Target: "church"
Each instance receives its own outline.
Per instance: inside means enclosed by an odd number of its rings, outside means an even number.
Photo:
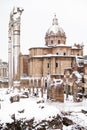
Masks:
[[[9,58],[9,84],[10,88],[12,86],[21,88],[28,87],[30,91],[31,91],[33,87],[33,94],[34,92],[34,88],[41,88],[42,98],[43,96],[43,89],[47,89],[47,98],[51,99],[55,99],[57,101],[64,101],[64,94],[65,92],[68,98],[68,94],[72,94],[76,95],[76,89],[78,85],[76,84],[74,80],[78,81],[77,80],[79,73],[83,73],[84,73],[83,51],[83,45],[79,44],[69,45],[66,44],[66,34],[64,30],[59,26],[59,24],[58,20],[55,14],[52,21],[52,25],[47,29],[45,36],[45,45],[41,47],[33,47],[29,48],[29,55],[22,55],[20,52],[20,23],[18,20],[21,16],[20,14],[22,13],[23,9],[18,8],[14,9],[13,8],[13,12],[10,17],[9,26],[9,46],[8,50]],[[77,73],[75,72],[74,75],[74,79],[71,75],[73,71],[79,72]],[[83,87],[82,86],[82,82],[80,83],[79,86]],[[80,77],[79,75],[80,79],[81,81],[81,75]],[[15,16],[16,18],[16,23],[15,20]],[[11,33],[14,32],[16,33]]]
[[[66,43],[66,34],[62,28],[59,25],[58,18],[57,20],[56,16],[55,14],[52,23],[52,25],[48,28],[46,33],[45,36],[45,43],[44,47],[33,47],[29,49],[28,69],[28,76],[33,77],[47,77],[45,76],[49,75],[55,78],[58,78],[64,75],[64,73],[65,69],[70,68],[72,68],[78,66],[76,61],[77,57],[79,58],[83,56],[83,45],[77,44],[72,45],[74,46],[68,45]],[[80,65],[80,62],[79,63]]]

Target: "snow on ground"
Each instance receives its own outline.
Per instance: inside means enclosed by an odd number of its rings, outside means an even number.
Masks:
[[[15,113],[16,120],[17,119],[25,118],[27,119],[31,119],[33,116],[37,122],[38,121],[44,119],[50,119],[48,118],[58,114],[59,112],[59,111],[56,107],[48,105],[49,104],[43,103],[36,103],[40,101],[38,100],[43,100],[40,98],[41,99],[33,97],[32,97],[20,99],[20,101],[18,102],[11,103],[9,99],[11,94],[7,94],[3,93],[2,96],[3,100],[4,100],[6,101],[1,101],[0,104],[1,104],[0,115],[0,120],[2,123],[5,122],[12,122],[12,120],[10,116]],[[24,114],[23,112],[22,114],[17,111],[22,111],[20,110],[24,110]]]
[[[0,113],[0,122],[2,123],[13,122],[13,120],[11,118],[12,115],[15,114],[16,119],[24,119],[24,118],[28,119],[32,119],[34,116],[35,121],[39,122],[40,120],[47,119],[52,119],[52,117],[58,115],[56,114],[61,114],[62,111],[67,112],[72,112],[71,115],[66,116],[82,126],[83,126],[87,127],[87,114],[84,114],[80,111],[83,110],[87,110],[87,100],[85,99],[84,98],[83,102],[74,103],[71,97],[69,97],[69,100],[64,102],[65,103],[53,102],[51,101],[46,99],[46,93],[43,98],[39,97],[35,97],[31,95],[30,94],[29,98],[21,98],[19,102],[17,102],[11,103],[10,100],[9,101],[11,95],[19,93],[18,92],[18,90],[15,90],[14,94],[12,91],[11,93],[7,92],[7,89],[0,89],[0,108],[1,106]],[[71,126],[66,127],[65,125],[63,128],[63,130],[70,130],[71,128]],[[25,112],[21,113],[18,111],[22,111],[22,110]],[[40,101],[42,101],[41,103],[37,103]],[[44,103],[43,101],[44,99]]]

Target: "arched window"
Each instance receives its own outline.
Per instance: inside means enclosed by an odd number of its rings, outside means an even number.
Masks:
[[[53,44],[53,40],[51,40],[51,44]]]
[[[51,67],[50,66],[48,62],[47,64],[47,68]]]
[[[58,63],[56,63],[56,69],[58,67]]]
[[[60,40],[58,40],[58,44],[60,44]]]

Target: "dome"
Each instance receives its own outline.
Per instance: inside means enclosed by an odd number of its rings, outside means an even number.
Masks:
[[[47,30],[45,37],[45,45],[50,46],[54,46],[62,43],[65,44],[66,44],[66,36],[64,31],[58,24],[58,18],[57,20],[56,15],[54,15],[52,26]]]
[[[66,38],[64,30],[60,27],[59,28],[58,22],[58,18],[57,20],[56,16],[55,14],[52,25],[48,30],[47,29],[46,36],[55,35],[59,36],[57,35],[61,36],[59,35],[64,36],[65,36]]]

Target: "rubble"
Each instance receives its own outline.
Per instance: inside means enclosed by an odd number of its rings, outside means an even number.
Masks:
[[[6,123],[4,127],[2,126],[5,124],[0,124],[0,128],[3,130],[14,130],[12,129],[19,130],[27,130],[25,129],[34,130],[45,130],[49,129],[47,130],[51,129],[55,130],[53,129],[61,129],[62,130],[63,128],[62,118],[58,115],[56,117],[52,117],[54,118],[50,120],[42,120],[39,122],[35,122],[35,119],[33,118],[29,120],[24,119],[18,120],[17,121],[14,117],[13,119],[12,117],[13,121],[12,123]]]

